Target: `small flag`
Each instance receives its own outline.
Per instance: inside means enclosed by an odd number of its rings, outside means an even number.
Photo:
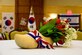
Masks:
[[[29,16],[28,23],[28,29],[29,31],[33,31],[36,30],[36,24],[35,17],[33,12],[33,8],[31,7]]]

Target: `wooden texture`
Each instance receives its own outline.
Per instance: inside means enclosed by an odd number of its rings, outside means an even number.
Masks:
[[[16,13],[15,18],[15,29],[20,29],[21,28],[23,30],[28,30],[28,27],[27,29],[29,15],[31,6],[33,6],[34,16],[35,14],[36,23],[37,29],[39,29],[40,23],[41,22],[43,22],[44,11],[43,10],[43,0],[15,0],[15,15]],[[21,18],[25,18],[27,23],[25,26],[20,25],[20,22]]]
[[[18,29],[27,30],[27,23],[25,26],[21,25],[20,24],[21,18],[25,18],[27,21],[28,18],[30,5],[30,0],[15,0],[15,15],[16,13],[15,18],[15,29]]]

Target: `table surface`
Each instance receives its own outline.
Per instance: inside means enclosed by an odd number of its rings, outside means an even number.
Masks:
[[[15,41],[13,40],[0,40],[0,55],[82,55],[82,41],[77,40],[73,40],[70,48],[58,47],[53,48],[55,49],[22,49],[16,45]]]

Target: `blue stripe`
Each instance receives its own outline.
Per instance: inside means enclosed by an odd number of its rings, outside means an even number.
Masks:
[[[79,25],[79,23],[68,23],[71,25]]]
[[[43,45],[42,44],[42,40],[40,40],[40,43],[39,43],[43,49],[44,48],[46,47]]]
[[[27,34],[29,35],[35,39],[36,37],[33,35],[29,33]]]

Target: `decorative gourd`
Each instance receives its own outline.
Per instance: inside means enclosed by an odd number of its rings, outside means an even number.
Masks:
[[[14,39],[15,37],[15,41],[18,46],[22,48],[36,48],[38,44],[37,43],[33,38],[28,35],[15,34]]]
[[[20,47],[23,48],[32,48],[30,49],[34,48],[37,48],[38,44],[35,39],[28,34],[23,34],[25,35],[19,34],[17,34],[14,36],[16,44]],[[40,33],[38,34],[42,37],[41,38],[47,42],[52,45],[53,43],[53,42],[50,37],[45,37],[41,34]]]

